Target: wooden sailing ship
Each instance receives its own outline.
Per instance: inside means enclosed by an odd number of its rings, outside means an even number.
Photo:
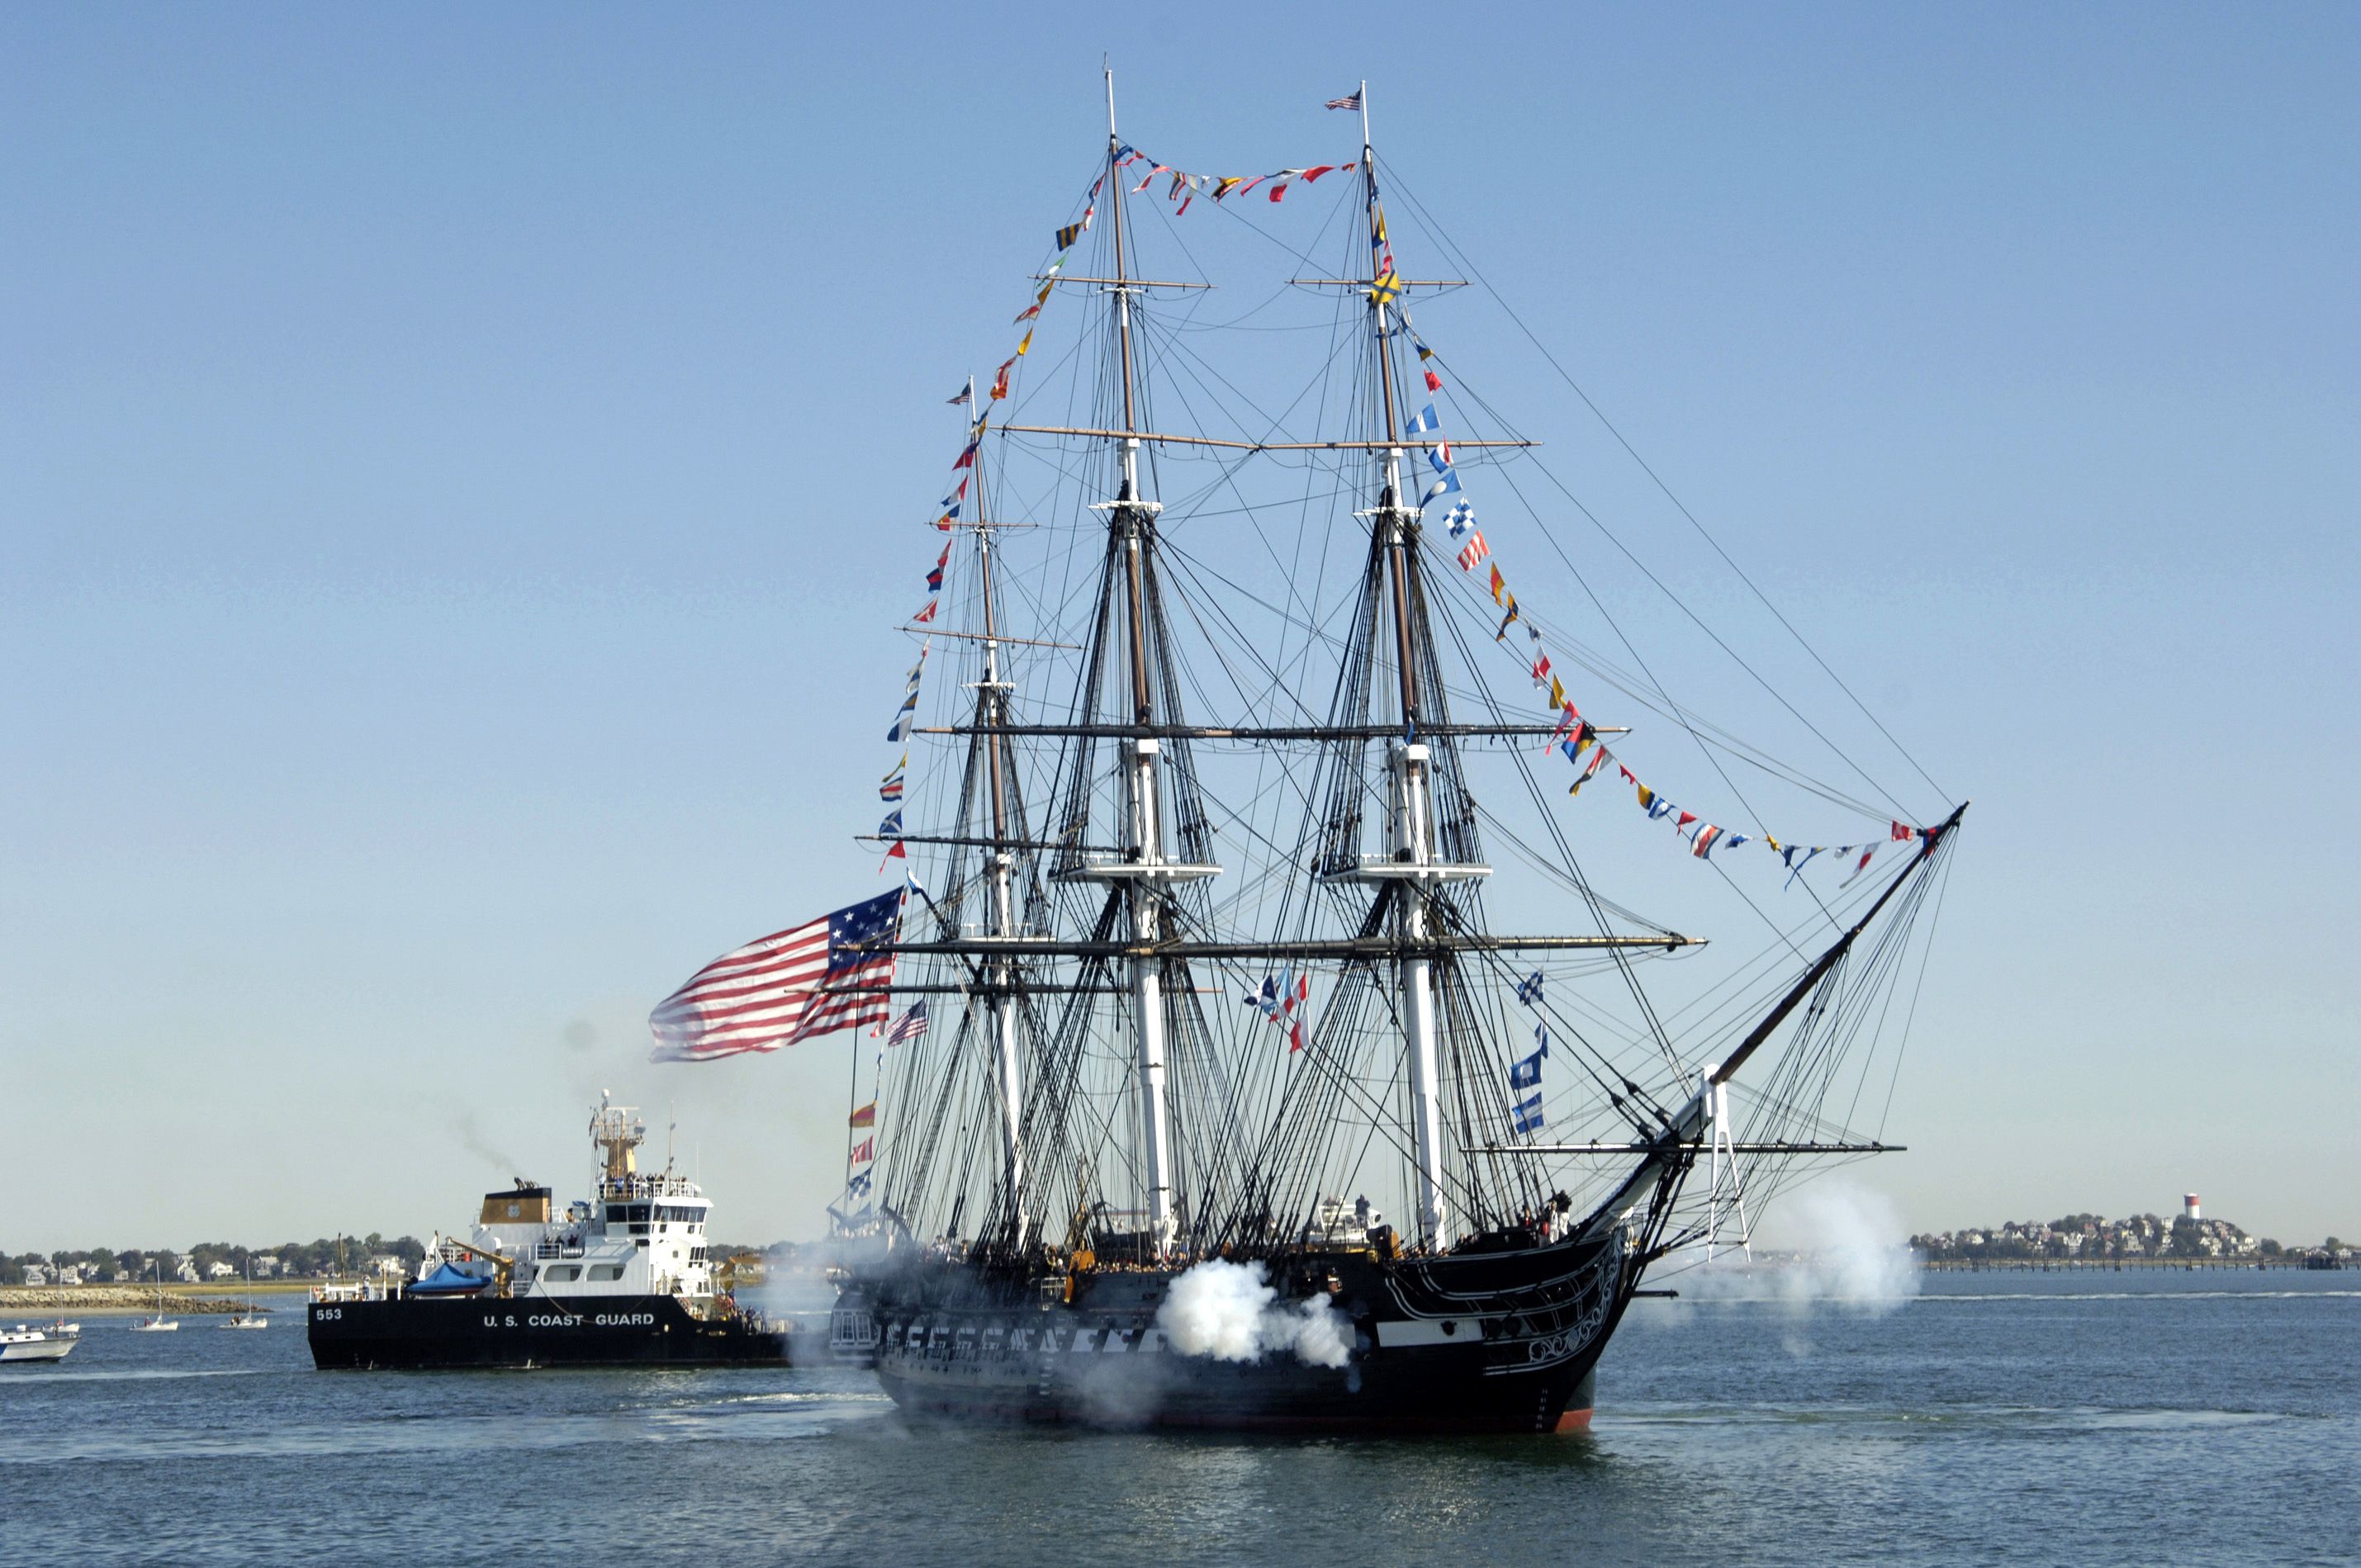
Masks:
[[[1357,181],[1340,276],[1284,280],[1334,292],[1341,392],[1321,405],[1360,429],[1190,429],[1155,381],[1191,370],[1159,303],[1195,285],[1143,279],[1131,212],[1148,181],[1191,181],[1120,139],[1109,81],[1106,163],[1060,252],[1092,233],[1095,264],[1040,278],[1093,308],[1071,378],[1089,412],[972,425],[973,492],[939,523],[959,545],[957,615],[915,629],[965,661],[958,708],[917,733],[945,764],[884,837],[916,861],[894,990],[933,1009],[934,1026],[880,1051],[874,1187],[837,1212],[873,1244],[857,1254],[844,1303],[867,1311],[881,1382],[905,1408],[972,1416],[1314,1430],[1557,1431],[1588,1420],[1598,1358],[1649,1273],[1718,1225],[1720,1197],[1690,1179],[1709,1157],[1744,1160],[1758,1198],[1803,1160],[1883,1147],[1822,1118],[1829,1090],[1887,988],[1960,817],[1894,832],[1902,852],[1821,905],[1822,938],[1693,1040],[1675,1038],[1648,1004],[1641,960],[1697,947],[1695,938],[1622,916],[1594,891],[1562,833],[1543,855],[1549,903],[1596,928],[1532,936],[1492,929],[1482,774],[1531,783],[1615,729],[1514,713],[1476,666],[1491,644],[1466,635],[1465,552],[1412,471],[1436,420],[1386,221],[1363,95],[1361,157],[1329,174]],[[1292,576],[1258,594],[1175,539],[1234,492],[1198,483],[1187,512],[1159,499],[1158,460],[1243,466],[1290,455],[1353,493],[1302,526],[1352,563],[1316,610]],[[1204,713],[1191,657],[1227,664],[1239,711]],[[1621,1034],[1584,1010],[1586,987],[1631,999]],[[1495,456],[1528,446],[1507,439],[1444,447]],[[1554,1074],[1547,1141],[1532,1082]],[[1239,618],[1258,605],[1278,632],[1260,637]],[[1031,485],[1008,477],[1025,461],[1051,475]],[[1762,1077],[1733,1118],[1730,1086]]]

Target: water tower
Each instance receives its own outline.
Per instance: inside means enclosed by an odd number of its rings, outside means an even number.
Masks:
[[[2198,1194],[2191,1192],[2184,1194],[2183,1206],[2183,1217],[2192,1223],[2198,1222],[2202,1218],[2200,1207],[2200,1199]]]

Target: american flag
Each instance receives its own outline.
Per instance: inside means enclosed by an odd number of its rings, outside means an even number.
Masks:
[[[1361,107],[1362,98],[1361,91],[1357,89],[1353,94],[1326,101],[1324,107],[1331,110],[1356,110]]]
[[[769,1052],[821,1034],[887,1020],[902,894],[897,890],[751,943],[711,961],[658,1006],[649,1019],[656,1042],[653,1062],[703,1060],[752,1051]]]
[[[928,1028],[928,1016],[926,1001],[920,1000],[915,1003],[884,1032],[884,1044],[888,1047],[905,1043],[923,1036]]]

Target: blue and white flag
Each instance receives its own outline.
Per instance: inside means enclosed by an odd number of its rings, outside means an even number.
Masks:
[[[895,810],[888,814],[881,823],[877,831],[880,838],[899,838],[903,831],[903,809],[897,806]]]
[[[1425,493],[1422,504],[1433,501],[1444,495],[1460,491],[1461,487],[1455,471],[1447,470]]]
[[[1474,526],[1476,514],[1470,503],[1461,501],[1454,506],[1446,515],[1450,537],[1455,541],[1463,539]],[[1533,634],[1538,638],[1538,631]]]
[[[1539,1005],[1543,994],[1544,977],[1541,970],[1535,970],[1519,984],[1516,993],[1518,1002],[1529,1005]]]
[[[1510,1087],[1518,1090],[1536,1088],[1540,1084],[1544,1051],[1538,1051],[1512,1064],[1510,1073]]]
[[[1527,1099],[1513,1104],[1511,1110],[1513,1130],[1520,1135],[1539,1131],[1544,1124],[1541,1105],[1541,1096],[1537,1092]]]
[[[1427,450],[1427,459],[1431,466],[1439,474],[1449,473],[1452,467],[1449,444],[1445,442]]]
[[[1435,433],[1439,428],[1439,422],[1434,403],[1429,402],[1407,422],[1406,433],[1412,435]]]

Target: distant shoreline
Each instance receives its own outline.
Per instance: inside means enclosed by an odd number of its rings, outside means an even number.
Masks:
[[[60,1312],[153,1311],[159,1296],[156,1288],[117,1283],[72,1286],[0,1286],[0,1313]],[[234,1295],[223,1295],[221,1286],[168,1285],[162,1293],[166,1312],[193,1315],[224,1315],[247,1310],[248,1293],[241,1281]],[[268,1298],[309,1292],[313,1280],[256,1282],[251,1292],[257,1310],[274,1310]]]

